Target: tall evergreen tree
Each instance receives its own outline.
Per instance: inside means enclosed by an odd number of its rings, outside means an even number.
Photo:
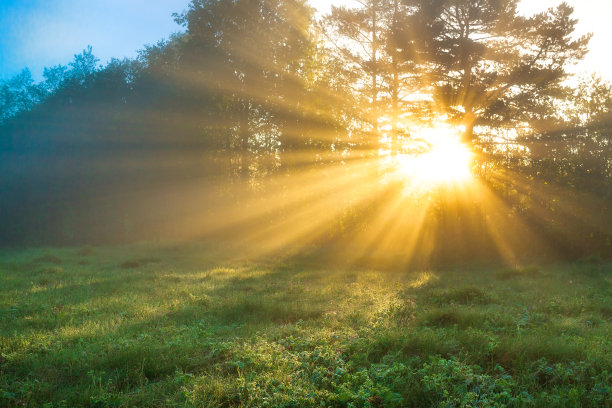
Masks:
[[[359,101],[371,128],[372,136],[377,143],[380,136],[381,98],[383,91],[382,79],[384,74],[385,45],[389,22],[389,0],[359,0],[356,8],[332,6],[331,13],[324,20],[328,39],[341,58],[356,75],[354,86],[360,96]]]
[[[185,77],[199,84],[199,89],[211,91],[219,98],[226,122],[224,129],[234,129],[235,133],[229,135],[227,147],[240,153],[239,172],[243,178],[248,178],[252,161],[263,144],[271,148],[279,143],[284,149],[294,143],[296,127],[290,128],[285,119],[299,112],[306,86],[305,79],[309,74],[306,70],[311,68],[310,60],[314,49],[310,27],[314,13],[304,0],[224,0],[220,1],[194,0],[185,14],[177,17],[177,21],[186,27],[188,34],[183,46],[185,68],[191,72]]]
[[[422,74],[434,91],[434,98],[440,114],[446,114],[465,127],[465,142],[472,143],[475,137],[474,127],[478,125],[500,126],[512,123],[529,122],[537,119],[537,107],[549,103],[551,98],[562,96],[562,81],[566,78],[568,65],[581,59],[587,51],[588,35],[575,39],[573,35],[577,21],[572,17],[573,9],[563,2],[559,7],[528,17],[520,15],[517,10],[518,0],[421,0],[419,8],[429,19],[432,36],[423,46],[427,58],[421,68]]]
[[[20,73],[5,81],[0,81],[0,123],[22,112],[29,111],[41,101],[44,96],[44,91],[42,87],[35,83],[29,69],[25,68]]]

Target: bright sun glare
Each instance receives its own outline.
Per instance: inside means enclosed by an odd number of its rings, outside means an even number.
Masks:
[[[472,178],[472,170],[473,154],[469,148],[461,142],[457,132],[445,127],[438,127],[424,129],[418,133],[416,139],[425,142],[428,147],[426,151],[417,155],[411,154],[401,154],[396,159],[396,166],[401,176],[417,183],[431,186],[448,185],[455,185],[465,183]]]

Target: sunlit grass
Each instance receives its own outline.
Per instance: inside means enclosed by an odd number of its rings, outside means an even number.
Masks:
[[[0,406],[194,406],[393,406],[464,406],[478,396],[479,406],[604,406],[609,399],[612,348],[609,264],[589,262],[554,266],[476,267],[412,271],[332,268],[314,259],[294,260],[268,257],[266,262],[238,259],[205,244],[142,245],[119,248],[3,250],[0,265]]]

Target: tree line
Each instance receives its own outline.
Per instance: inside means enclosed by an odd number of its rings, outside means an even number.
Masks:
[[[101,242],[130,240],[182,229],[176,219],[186,214],[213,213],[227,201],[246,203],[271,178],[297,183],[295,175],[319,169],[356,166],[387,150],[392,155],[405,154],[421,128],[443,121],[462,131],[462,140],[478,153],[475,171],[508,208],[507,217],[520,217],[562,252],[610,254],[611,145],[610,130],[612,95],[610,84],[596,77],[572,81],[568,70],[587,53],[590,35],[576,37],[573,10],[566,3],[528,17],[518,13],[517,0],[357,0],[349,7],[332,7],[329,14],[319,17],[305,0],[192,0],[185,12],[173,16],[184,31],[143,49],[135,59],[112,60],[102,67],[90,46],[67,64],[44,69],[43,80],[37,83],[27,69],[0,84],[1,223],[0,242]],[[354,221],[360,217],[353,211],[345,215]],[[284,216],[271,210],[271,217]]]

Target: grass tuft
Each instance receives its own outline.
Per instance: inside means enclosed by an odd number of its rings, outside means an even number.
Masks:
[[[432,302],[438,304],[442,305],[456,303],[465,305],[472,304],[487,304],[493,301],[492,296],[477,286],[466,286],[462,287],[458,287],[441,289],[435,289],[424,292],[430,297]]]
[[[128,260],[121,263],[119,266],[124,269],[133,269],[142,267],[150,264],[153,263],[159,262],[159,259],[155,258],[140,258],[138,259]]]
[[[495,275],[498,280],[508,280],[516,278],[531,278],[540,275],[540,267],[533,265],[521,267],[506,269]]]
[[[93,247],[89,246],[85,246],[76,251],[76,255],[82,257],[90,256],[96,253],[95,249]]]
[[[61,264],[62,260],[58,257],[53,255],[47,254],[43,255],[35,258],[34,261],[38,263],[46,263]]]

